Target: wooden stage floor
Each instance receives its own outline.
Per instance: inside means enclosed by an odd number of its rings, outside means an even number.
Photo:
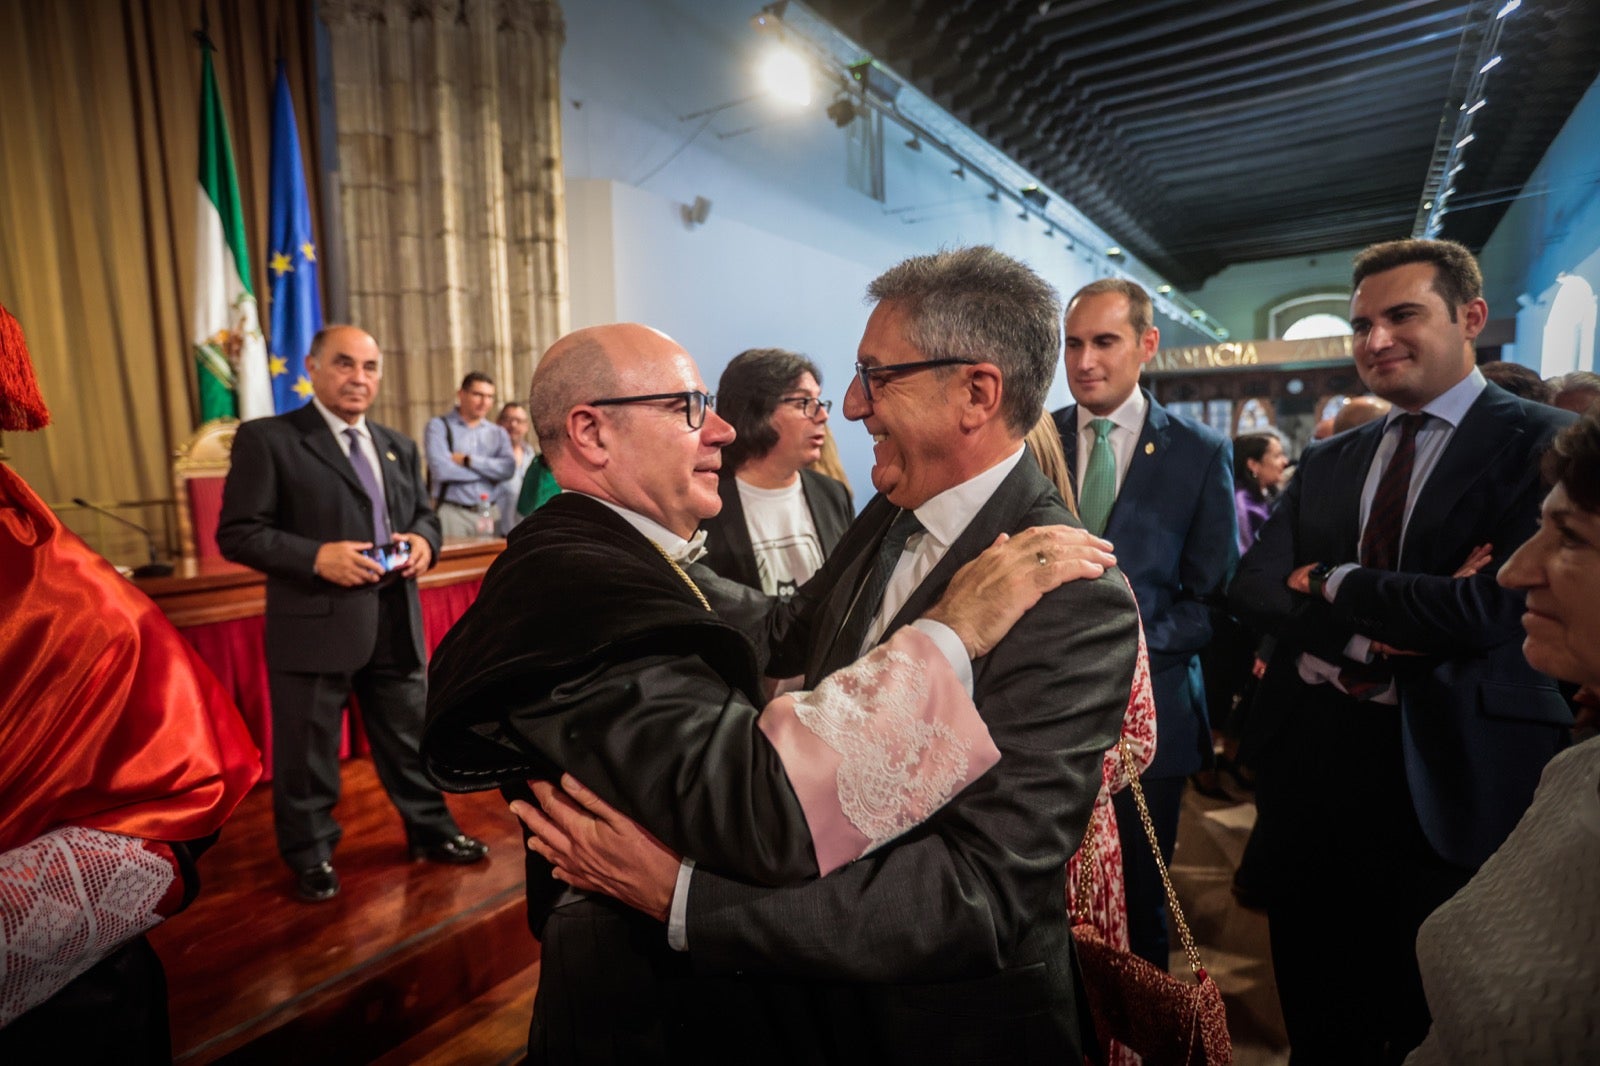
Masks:
[[[200,859],[202,891],[194,905],[150,934],[168,975],[175,1062],[185,1064],[228,1062],[360,1063],[388,1053],[470,1003],[527,1002],[531,1014],[531,993],[516,988],[518,975],[536,984],[538,948],[525,923],[521,837],[515,821],[497,791],[447,798],[463,830],[490,843],[490,856],[477,866],[453,867],[407,861],[403,826],[379,785],[369,758],[344,763],[343,796],[336,812],[345,834],[333,858],[344,888],[332,902],[310,905],[299,902],[273,843],[270,788],[259,785],[225,826],[220,841]],[[519,1020],[525,1038],[527,1013]]]

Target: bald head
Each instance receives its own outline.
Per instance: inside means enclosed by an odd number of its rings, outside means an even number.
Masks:
[[[313,336],[306,362],[307,374],[315,397],[324,406],[350,424],[356,424],[375,399],[382,376],[382,354],[376,342],[368,333],[354,326],[337,324],[324,327]]]
[[[1376,396],[1364,395],[1350,398],[1341,408],[1333,421],[1333,433],[1342,433],[1382,417],[1387,414],[1391,407],[1389,402]]]
[[[654,520],[683,537],[691,535],[700,520],[715,514],[720,507],[717,484],[721,447],[733,440],[733,431],[713,411],[705,410],[702,424],[691,424],[687,392],[705,392],[699,371],[686,351],[663,332],[638,324],[622,323],[580,329],[558,340],[543,356],[531,385],[530,412],[540,443],[558,483],[565,489],[587,493]],[[629,402],[597,405],[598,400]]]

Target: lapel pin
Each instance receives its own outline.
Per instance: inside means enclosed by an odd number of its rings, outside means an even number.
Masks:
[[[1150,455],[1154,454],[1155,450],[1155,446],[1153,442],[1147,442],[1144,448],[1145,454]]]
[[[391,450],[386,452],[386,459],[392,462],[397,461],[397,457],[395,453]]]

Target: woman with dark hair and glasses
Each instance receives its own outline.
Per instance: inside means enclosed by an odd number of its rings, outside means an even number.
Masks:
[[[779,349],[754,349],[738,354],[723,372],[718,387],[718,414],[735,427],[737,438],[724,449],[720,489],[722,512],[702,525],[707,534],[705,564],[720,575],[785,599],[818,569],[854,517],[847,488],[838,482],[806,468],[821,456],[831,402],[820,399],[820,372],[812,361],[796,353]]]

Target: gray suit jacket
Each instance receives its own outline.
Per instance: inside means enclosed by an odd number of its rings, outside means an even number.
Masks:
[[[379,587],[342,588],[312,575],[315,555],[322,543],[338,540],[368,541],[372,536],[371,504],[347,455],[311,403],[289,414],[243,422],[235,438],[216,539],[224,557],[267,574],[266,657],[272,669],[312,673],[335,673],[356,670],[370,660],[378,633]],[[440,525],[428,502],[414,441],[369,419],[368,426],[377,449],[391,529],[418,534],[430,543],[436,561],[441,541]],[[426,661],[416,580],[407,579],[404,600],[419,664]]]
[[[1134,600],[1121,573],[1113,571],[1096,580],[1070,583],[1045,596],[991,653],[974,663],[975,699],[1002,754],[999,764],[923,825],[874,854],[822,879],[784,888],[758,888],[697,871],[689,891],[687,934],[690,956],[702,972],[766,974],[805,979],[823,1002],[838,1050],[871,1052],[887,1061],[948,1061],[968,1055],[1008,1062],[1081,1061],[1076,980],[1064,900],[1064,867],[1084,833],[1101,781],[1101,758],[1118,737],[1135,668],[1137,621]],[[880,496],[869,503],[818,575],[773,617],[773,676],[805,673],[809,684],[856,654],[833,641],[855,590],[898,508]],[[1025,456],[893,620],[889,632],[917,618],[936,602],[956,570],[991,544],[997,535],[1043,524],[1077,524],[1032,460]]]

